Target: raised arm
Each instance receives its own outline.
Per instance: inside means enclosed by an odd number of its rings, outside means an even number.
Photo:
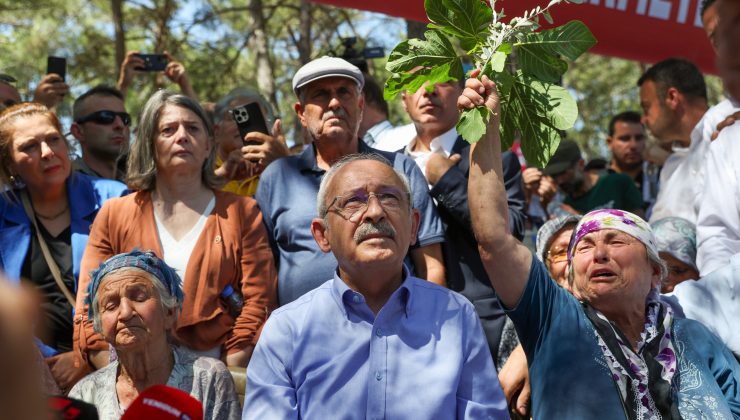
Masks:
[[[458,108],[468,109],[485,104],[493,113],[490,118],[485,135],[471,149],[468,193],[472,224],[482,261],[491,282],[502,302],[508,308],[515,307],[523,293],[527,282],[532,256],[531,252],[508,232],[508,207],[502,167],[502,158],[499,129],[500,115],[500,106],[495,84],[484,75],[481,80],[473,78],[467,80],[465,89],[458,100]]]

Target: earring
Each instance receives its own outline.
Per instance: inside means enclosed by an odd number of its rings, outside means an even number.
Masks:
[[[18,189],[24,187],[25,185],[20,176],[16,175],[11,175],[9,176],[9,180],[10,186],[14,189]]]

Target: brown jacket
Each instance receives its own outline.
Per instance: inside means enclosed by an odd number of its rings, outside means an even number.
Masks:
[[[223,343],[227,354],[236,352],[248,345],[255,345],[260,331],[268,315],[276,306],[276,271],[261,212],[253,199],[215,190],[215,205],[192,252],[186,270],[182,311],[173,332],[176,339],[195,350],[208,350]],[[111,256],[138,248],[142,250],[152,250],[161,257],[162,251],[155,222],[150,192],[138,192],[127,196],[107,201],[97,215],[82,259],[76,305],[76,321],[83,315],[84,329],[76,322],[75,337],[84,355],[87,350],[107,350],[108,346],[101,336],[93,332],[92,321],[88,320],[84,301],[91,272],[103,261]],[[241,314],[234,320],[228,313],[228,309],[220,294],[228,283],[236,290],[241,290],[245,301]]]

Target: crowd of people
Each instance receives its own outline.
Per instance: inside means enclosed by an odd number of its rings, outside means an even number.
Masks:
[[[240,86],[213,102],[199,102],[183,64],[168,55],[164,75],[179,86],[181,94],[163,90],[151,96],[135,119],[126,111],[125,96],[144,64],[135,50],[125,57],[116,86],[96,86],[74,100],[70,130],[81,154],[73,160],[69,142],[54,109],[70,91],[61,76],[46,74],[29,101],[23,102],[10,75],[0,74],[0,264],[0,311],[1,373],[25,372],[19,386],[0,388],[0,400],[14,418],[38,418],[40,395],[64,395],[94,405],[101,419],[120,419],[144,391],[160,384],[178,389],[200,401],[205,419],[368,418],[493,418],[725,419],[740,418],[740,336],[737,332],[740,254],[740,189],[738,185],[740,94],[740,3],[732,0],[703,0],[701,17],[716,54],[728,99],[711,106],[702,73],[688,60],[670,57],[650,67],[637,81],[642,111],[623,110],[606,127],[610,160],[585,160],[577,142],[564,138],[546,167],[530,167],[517,152],[501,150],[499,97],[494,82],[475,69],[467,80],[449,81],[402,94],[401,102],[412,124],[393,128],[379,82],[339,57],[320,57],[305,64],[293,75],[294,109],[303,129],[291,150],[269,103],[254,89]],[[485,105],[491,112],[484,137],[472,147],[455,131],[461,110]],[[244,133],[234,116],[249,104],[257,104],[267,130]],[[648,131],[662,153],[647,153]],[[534,248],[522,240],[535,231]]]

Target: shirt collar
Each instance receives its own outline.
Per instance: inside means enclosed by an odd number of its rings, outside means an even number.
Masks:
[[[448,158],[451,154],[458,136],[455,125],[450,130],[433,139],[430,144],[431,152],[437,152],[442,150]],[[410,154],[410,152],[418,140],[416,136],[414,136],[406,147],[407,154]]]
[[[319,168],[316,162],[316,153],[314,143],[306,146],[304,150],[298,156],[298,167],[301,172],[307,171],[311,171],[321,173],[325,172],[323,169]]]
[[[393,128],[393,127],[389,120],[386,119],[376,124],[368,129],[363,137],[365,141],[369,140],[374,143],[377,142],[379,134],[385,131],[385,130]]]
[[[332,293],[340,308],[344,316],[348,317],[348,310],[356,311],[350,305],[365,304],[365,299],[362,294],[353,290],[340,278],[337,267],[334,272],[334,276],[332,284]],[[389,307],[393,305],[401,305],[407,318],[411,315],[412,303],[412,276],[404,263],[403,268],[403,276],[404,280],[397,290],[390,296],[383,308]]]

